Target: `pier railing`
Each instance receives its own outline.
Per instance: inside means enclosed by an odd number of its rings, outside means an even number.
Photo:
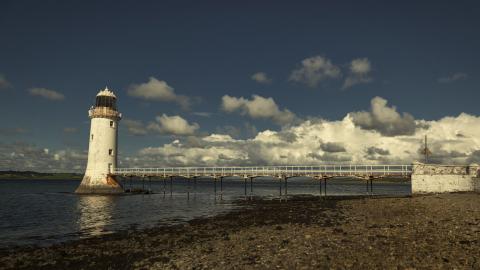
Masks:
[[[409,177],[412,172],[412,165],[364,165],[348,164],[346,165],[327,165],[305,166],[267,166],[245,167],[177,167],[155,168],[115,168],[111,173],[115,175],[126,176],[139,176],[143,177],[147,176],[168,177],[228,177],[232,176],[237,177],[295,177],[299,176],[314,177],[370,177],[385,177],[389,176],[396,177]]]

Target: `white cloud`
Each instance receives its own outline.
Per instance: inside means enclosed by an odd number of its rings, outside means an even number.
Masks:
[[[179,135],[179,136],[192,135],[199,129],[199,125],[197,123],[189,124],[186,120],[179,116],[169,116],[165,114],[156,117],[156,122],[153,122],[148,125],[148,129],[154,131],[164,134]]]
[[[199,129],[199,125],[196,123],[190,124],[183,118],[179,116],[169,116],[165,114],[156,117],[154,121],[149,123],[145,125],[142,121],[130,119],[125,119],[122,121],[124,126],[126,127],[129,134],[135,136],[141,136],[146,135],[152,132],[156,133],[182,136],[193,135]]]
[[[268,84],[272,82],[272,79],[268,77],[266,73],[262,72],[257,72],[251,76],[251,79],[259,83],[264,84]]]
[[[387,101],[381,98],[373,98],[371,111],[366,112],[371,119],[366,123],[377,123],[360,127],[350,112],[343,119],[334,121],[318,119],[310,119],[294,125],[283,127],[280,131],[264,130],[247,139],[236,139],[226,134],[216,133],[205,136],[183,136],[163,145],[142,148],[133,155],[120,156],[119,160],[122,167],[139,166],[143,167],[180,166],[218,166],[281,165],[293,164],[312,165],[330,163],[378,164],[409,164],[414,161],[423,159],[419,151],[423,146],[423,138],[426,133],[429,139],[429,147],[432,153],[430,162],[450,164],[480,163],[480,117],[463,113],[457,116],[451,116],[436,120],[413,120],[416,128],[407,132],[395,125],[395,137],[390,128],[379,128],[380,123],[390,127],[397,121],[406,121],[404,116],[400,115],[395,108],[387,106]],[[76,171],[82,172],[86,164],[86,151],[67,149],[54,151],[23,143],[6,144],[0,142],[0,170]],[[192,135],[198,129],[198,125],[189,123],[179,116],[164,116],[158,116],[154,130],[162,132]]]
[[[328,79],[335,79],[341,77],[341,71],[339,67],[335,65],[328,59],[322,56],[315,56],[308,58],[304,59],[301,63],[301,67],[292,71],[289,79],[292,81],[303,83],[311,87],[315,87],[322,81]]]
[[[331,153],[346,152],[346,150],[342,143],[328,142],[324,143],[321,143],[319,148],[325,152]]]
[[[278,124],[283,125],[292,123],[296,118],[295,114],[288,110],[289,109],[280,110],[278,106],[275,102],[271,97],[267,98],[257,95],[253,95],[251,100],[246,99],[242,97],[232,97],[228,95],[222,96],[222,103],[221,107],[223,111],[230,113],[238,111],[243,115],[247,115],[252,118],[257,119],[269,119],[273,121]]]
[[[464,80],[467,79],[468,75],[465,73],[461,72],[457,72],[457,73],[452,74],[448,76],[439,78],[438,81],[440,83],[449,83],[460,80]]]
[[[352,60],[349,66],[349,74],[345,80],[342,89],[346,89],[358,84],[371,82],[373,80],[370,76],[371,68],[371,64],[368,58],[360,58]]]
[[[86,165],[87,155],[86,151],[82,151],[75,149],[65,149],[53,151],[51,149],[38,147],[34,145],[22,142],[17,142],[12,144],[0,143],[0,170],[13,170],[22,171],[26,170],[42,172],[75,172],[80,173],[84,171]]]
[[[37,96],[50,100],[58,101],[66,99],[64,98],[66,97],[62,94],[54,90],[43,88],[32,88],[27,91],[31,94],[29,95]]]
[[[0,89],[6,89],[12,87],[12,85],[6,78],[3,74],[0,74]]]
[[[331,163],[382,164],[407,164],[423,158],[418,150],[422,147],[424,134],[429,134],[429,146],[432,152],[430,161],[446,163],[461,163],[480,162],[480,140],[477,135],[480,131],[480,118],[466,114],[462,114],[456,117],[446,117],[436,121],[414,120],[419,124],[424,124],[426,129],[417,129],[414,133],[400,136],[387,136],[371,130],[366,130],[356,125],[348,114],[340,121],[314,120],[308,120],[296,125],[285,128],[280,131],[264,130],[251,139],[238,140],[224,134],[212,134],[202,138],[190,137],[174,141],[158,147],[148,147],[140,150],[137,155],[137,160],[130,165],[153,166],[218,166],[275,165],[298,164],[309,165]]]
[[[216,133],[227,134],[233,137],[234,138],[248,138],[255,137],[258,132],[258,129],[252,124],[248,122],[244,122],[244,123],[245,124],[236,126],[230,125],[220,126],[216,128]]]
[[[371,110],[367,112],[368,111],[353,112],[349,114],[354,124],[364,129],[376,131],[386,136],[409,135],[414,134],[417,127],[415,120],[412,115],[405,113],[402,115],[398,113],[395,106],[389,107],[387,105],[387,100],[380,97],[376,97],[371,100]]]
[[[174,88],[168,85],[167,82],[158,80],[154,77],[150,77],[148,82],[139,84],[133,84],[129,87],[127,92],[131,96],[148,100],[167,102],[175,102],[179,104],[183,109],[188,109],[190,105],[190,100],[188,97],[181,95],[177,95],[174,90]]]
[[[359,58],[351,61],[350,68],[350,69],[353,74],[358,74],[362,75],[367,74],[371,71],[371,66],[370,61],[366,58]]]

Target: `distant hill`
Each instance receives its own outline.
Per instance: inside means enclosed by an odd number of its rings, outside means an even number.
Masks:
[[[67,179],[65,180],[72,179],[78,180],[82,179],[83,175],[84,174],[70,173],[43,173],[31,171],[0,171],[0,179],[2,180],[25,179],[45,179],[58,180]]]

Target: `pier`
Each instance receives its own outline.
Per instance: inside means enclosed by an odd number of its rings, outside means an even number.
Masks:
[[[319,182],[319,193],[322,194],[322,182],[323,184],[323,194],[327,196],[327,180],[336,177],[348,177],[366,181],[367,192],[373,195],[373,183],[375,179],[390,178],[405,178],[410,179],[412,184],[411,193],[416,194],[472,191],[480,192],[479,166],[475,164],[469,165],[457,165],[425,164],[416,162],[411,165],[359,165],[355,164],[303,166],[264,166],[242,167],[176,167],[154,168],[115,168],[109,174],[114,177],[141,178],[144,183],[145,178],[158,177],[163,178],[164,182],[169,178],[170,186],[174,178],[193,179],[195,184],[197,178],[213,178],[215,186],[215,194],[217,181],[219,181],[221,192],[224,179],[230,177],[244,179],[245,197],[247,193],[247,182],[250,182],[250,190],[253,191],[253,179],[260,177],[271,178],[279,183],[280,195],[286,195],[288,190],[288,179],[296,177],[308,177]]]
[[[245,167],[176,167],[154,168],[115,168],[110,174],[115,177],[121,177],[129,179],[136,178],[142,178],[142,190],[146,193],[150,193],[151,189],[145,189],[145,178],[150,184],[152,177],[163,179],[163,192],[167,194],[167,178],[169,182],[170,194],[172,194],[172,181],[177,178],[187,179],[189,184],[191,179],[195,188],[197,178],[209,178],[213,179],[214,185],[214,193],[217,194],[217,180],[219,183],[221,196],[223,192],[223,182],[225,178],[238,178],[243,179],[245,197],[249,196],[253,196],[253,180],[259,177],[272,179],[272,183],[277,182],[279,186],[279,193],[280,197],[288,195],[288,179],[296,177],[306,177],[318,181],[318,186],[319,194],[327,197],[327,180],[336,177],[348,177],[366,181],[366,185],[367,193],[373,194],[373,180],[384,178],[410,178],[412,171],[412,165],[359,165],[353,164],[345,165],[341,165],[329,164],[331,165],[307,166],[267,166]]]

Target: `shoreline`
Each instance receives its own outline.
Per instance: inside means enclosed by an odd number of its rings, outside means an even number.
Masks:
[[[334,197],[326,200],[313,196],[294,196],[287,201],[269,200],[237,201],[236,204],[242,206],[229,212],[212,217],[197,218],[178,225],[154,227],[146,229],[121,231],[116,233],[67,242],[46,247],[22,247],[0,251],[0,268],[88,268],[115,268],[198,269],[303,268],[435,268],[480,268],[480,259],[475,258],[480,252],[480,194],[472,193],[449,194],[403,197]]]

